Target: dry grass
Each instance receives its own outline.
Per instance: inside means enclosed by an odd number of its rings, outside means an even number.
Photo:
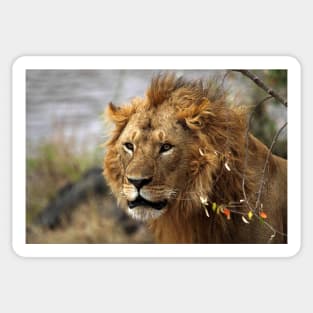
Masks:
[[[130,235],[125,232],[122,226],[115,218],[107,216],[103,216],[97,209],[96,205],[92,202],[84,204],[80,205],[71,217],[70,221],[63,220],[61,226],[55,230],[48,229],[33,225],[29,226],[27,230],[27,243],[49,243],[72,244],[87,243],[91,244],[96,243],[149,243],[153,242],[152,237],[142,225],[135,233]]]
[[[33,219],[38,213],[55,195],[57,190],[69,182],[75,182],[82,174],[88,168],[95,164],[101,164],[100,157],[95,153],[82,151],[78,152],[77,145],[73,140],[66,141],[64,137],[58,136],[58,137],[46,142],[42,143],[32,156],[28,156],[26,161],[27,176],[26,174],[27,183],[26,187],[27,197],[26,201],[27,211],[27,222],[31,223]]]
[[[49,229],[33,224],[37,215],[55,196],[58,190],[68,183],[77,181],[86,170],[94,165],[101,164],[101,156],[95,153],[79,150],[73,141],[69,142],[59,136],[57,140],[53,140],[42,144],[33,156],[27,158],[27,198],[26,203],[27,215],[27,243],[145,243],[152,242],[152,237],[143,226],[140,226],[137,231],[132,234],[128,234],[120,223],[114,210],[115,206],[114,200],[110,196],[102,198],[90,198],[87,202],[83,203],[76,208],[69,218],[64,216],[61,221],[61,225],[55,229]]]

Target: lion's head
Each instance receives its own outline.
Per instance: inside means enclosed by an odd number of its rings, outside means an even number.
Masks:
[[[212,84],[205,85],[199,81],[193,82],[187,82],[180,78],[176,79],[174,75],[161,75],[152,80],[145,97],[133,99],[130,104],[120,107],[109,104],[107,115],[115,124],[115,128],[108,143],[104,164],[104,170],[106,178],[118,200],[120,206],[125,208],[132,217],[141,220],[155,219],[167,212],[177,210],[179,204],[180,213],[187,216],[201,207],[201,199],[208,199],[213,186],[213,181],[221,172],[216,173],[227,160],[229,167],[239,157],[229,149],[228,142],[242,143],[242,138],[237,138],[238,129],[243,129],[245,122],[245,116],[240,108],[231,112],[238,115],[234,122],[228,117],[229,110],[225,104],[225,99],[217,84]]]

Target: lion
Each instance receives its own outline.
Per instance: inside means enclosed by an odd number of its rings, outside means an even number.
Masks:
[[[120,207],[124,208],[133,218],[146,222],[155,237],[157,243],[287,243],[287,161],[272,154],[266,146],[247,131],[248,110],[246,106],[231,104],[217,83],[213,81],[188,81],[181,77],[177,78],[174,74],[160,74],[153,78],[143,98],[137,97],[132,99],[129,104],[119,107],[111,103],[107,107],[106,115],[115,125],[106,144],[106,151],[104,159],[104,175]]]

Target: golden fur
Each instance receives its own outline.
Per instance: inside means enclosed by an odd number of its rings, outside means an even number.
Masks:
[[[173,75],[160,75],[153,79],[144,98],[135,98],[127,106],[117,107],[110,103],[106,114],[116,125],[107,144],[107,149],[104,161],[104,174],[121,207],[126,208],[140,196],[151,203],[158,203],[159,207],[155,209],[144,203],[128,210],[132,217],[147,221],[158,242],[165,243],[266,243],[274,232],[265,224],[269,223],[278,232],[287,232],[287,161],[271,154],[266,172],[263,191],[257,209],[255,206],[268,148],[249,133],[247,160],[245,167],[247,113],[245,107],[228,105],[224,95],[214,82],[186,81]],[[145,185],[138,189],[131,183],[131,179],[145,179]],[[270,242],[279,243],[286,243],[286,237],[278,233]],[[268,214],[264,224],[258,214],[263,211]],[[248,203],[243,201],[243,176],[245,177],[244,188]],[[252,207],[254,215],[250,221],[247,215]],[[228,209],[232,211],[229,217],[224,214]],[[242,219],[243,214],[250,224],[246,224]]]

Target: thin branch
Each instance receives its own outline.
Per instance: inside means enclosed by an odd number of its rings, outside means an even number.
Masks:
[[[259,221],[263,223],[272,231],[274,236],[276,236],[276,234],[283,235],[281,236],[287,237],[287,234],[283,232],[281,232],[277,230],[270,224],[264,220],[264,219],[257,215],[254,216],[259,220]],[[271,240],[270,238],[269,242]]]
[[[267,153],[267,155],[262,174],[258,195],[256,202],[255,209],[257,209],[260,203],[260,200],[264,185],[264,180],[266,169],[268,165],[270,156],[272,152],[273,148],[276,143],[278,138],[282,131],[287,125],[287,122],[285,122],[285,124],[278,130],[273,139],[270,147]]]
[[[273,98],[274,98],[287,107],[287,101],[270,88],[266,86],[264,82],[251,72],[247,70],[232,70],[235,71],[240,72],[244,75],[253,80],[255,84],[262,88],[269,95],[260,101],[254,108],[249,118],[246,132],[245,145],[244,167],[242,175],[242,189],[244,200],[242,204],[241,201],[238,205],[235,203],[229,203],[226,207],[233,213],[238,214],[244,216],[248,214],[241,211],[234,210],[234,208],[239,208],[245,206],[252,212],[255,217],[272,231],[272,234],[269,239],[267,243],[271,243],[277,234],[287,237],[287,234],[276,229],[262,217],[256,212],[260,204],[261,195],[263,191],[265,174],[268,166],[270,156],[279,136],[284,128],[287,126],[287,122],[278,130],[273,139],[270,147],[267,154],[263,169],[255,207],[253,209],[250,205],[249,200],[247,197],[245,187],[246,172],[248,164],[249,138],[249,132],[251,128],[252,120],[256,110],[260,105]],[[224,74],[222,85],[223,89],[225,79],[229,73],[229,71]]]
[[[242,73],[244,75],[249,78],[257,85],[270,95],[276,99],[278,101],[287,107],[287,100],[286,100],[276,92],[272,89],[267,86],[260,78],[250,71],[248,70],[233,70],[233,71]]]
[[[225,74],[223,76],[222,81],[220,85],[222,87],[223,93],[225,91],[224,84],[225,81],[227,76],[230,74],[231,70],[226,70]]]
[[[256,111],[256,109],[264,103],[272,98],[272,96],[267,96],[256,105],[250,115],[246,132],[245,137],[245,152],[244,165],[242,183],[242,187],[244,199],[250,210],[252,210],[252,209],[247,198],[245,188],[245,180],[246,176],[245,176],[248,163],[249,135],[249,131],[250,133],[252,119]]]

